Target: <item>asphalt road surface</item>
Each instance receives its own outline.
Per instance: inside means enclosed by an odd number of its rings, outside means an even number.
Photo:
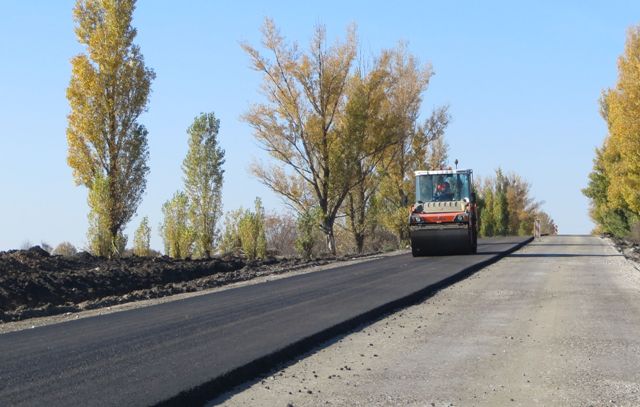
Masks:
[[[524,243],[525,238],[498,238],[480,241],[478,255],[413,258],[409,255],[394,256],[229,290],[139,309],[99,316],[0,335],[0,405],[74,405],[151,405],[170,400],[176,404],[208,400],[214,392],[261,369],[269,369],[275,361],[338,332],[352,323],[362,322],[361,315],[374,316],[388,304],[456,276]]]
[[[339,339],[315,349],[299,361],[245,386],[244,390],[224,395],[213,402],[231,406],[320,406],[577,406],[640,406],[640,269],[620,255],[606,240],[589,236],[544,237],[468,278],[439,292],[422,303],[402,310]]]

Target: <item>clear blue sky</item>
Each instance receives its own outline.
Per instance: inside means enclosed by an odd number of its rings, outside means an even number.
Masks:
[[[147,64],[157,72],[148,111],[140,121],[148,128],[151,171],[144,200],[126,231],[131,236],[142,215],[149,215],[153,229],[152,247],[161,249],[158,227],[161,217],[161,205],[182,185],[180,165],[186,151],[186,129],[198,113],[214,111],[221,121],[220,141],[228,156],[223,198],[224,210],[251,205],[255,196],[261,196],[268,210],[283,209],[280,200],[250,176],[247,167],[253,157],[264,157],[246,124],[238,118],[259,96],[260,75],[249,69],[248,59],[238,44],[242,40],[258,45],[263,17],[271,16],[287,38],[306,46],[316,23],[326,24],[329,39],[342,38],[348,24],[357,23],[362,52],[372,55],[403,40],[421,61],[432,64],[436,73],[424,98],[424,118],[435,105],[450,104],[453,120],[446,134],[453,157],[480,175],[490,175],[495,167],[517,172],[531,182],[535,198],[545,201],[544,208],[556,221],[562,233],[589,233],[593,226],[588,217],[588,201],[580,194],[592,165],[593,149],[600,144],[607,131],[597,109],[600,90],[614,85],[617,76],[616,61],[623,49],[627,27],[640,23],[640,1],[542,1],[518,2],[466,1],[446,2],[330,1],[310,3],[300,1],[262,2],[165,1],[139,0],[133,19]],[[82,248],[86,243],[87,214],[86,189],[74,185],[66,159],[66,118],[69,108],[64,94],[70,78],[70,58],[82,51],[73,34],[72,1],[31,1],[10,0],[1,2],[0,23],[0,251],[19,247],[27,240],[37,244],[43,240],[53,245],[66,240]]]

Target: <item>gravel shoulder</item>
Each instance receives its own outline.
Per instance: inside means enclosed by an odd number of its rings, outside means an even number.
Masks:
[[[304,357],[260,379],[224,395],[210,403],[234,406],[272,405],[313,406],[323,405],[376,406],[398,405],[417,406],[502,406],[557,405],[576,406],[601,405],[640,406],[640,273],[635,265],[619,254],[608,240],[589,236],[556,236],[542,238],[465,280],[439,292],[421,304],[402,310],[350,334],[318,348]]]

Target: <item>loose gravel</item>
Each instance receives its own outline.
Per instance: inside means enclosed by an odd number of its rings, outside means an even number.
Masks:
[[[405,309],[322,346],[300,359],[240,388],[235,389],[210,403],[232,406],[524,406],[639,406],[640,400],[640,271],[615,250],[609,241],[589,236],[545,237],[465,280],[439,292],[421,304]]]

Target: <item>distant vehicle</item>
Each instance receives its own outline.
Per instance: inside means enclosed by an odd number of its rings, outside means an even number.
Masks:
[[[472,170],[447,169],[430,171],[415,171],[416,185],[416,202],[411,208],[411,213],[409,218],[411,245],[413,256],[420,256],[430,254],[470,253],[477,253],[478,218],[475,194],[472,190],[473,181],[472,176]]]

